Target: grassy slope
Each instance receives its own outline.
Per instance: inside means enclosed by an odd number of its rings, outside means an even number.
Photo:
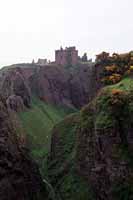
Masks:
[[[53,161],[49,163],[49,174],[54,183],[55,182],[56,182],[55,187],[55,191],[57,191],[57,195],[56,199],[73,200],[77,199],[78,200],[92,200],[93,198],[89,188],[85,180],[77,174],[76,169],[76,159],[75,161],[76,153],[76,130],[78,126],[80,118],[79,117],[79,113],[78,113],[67,116],[65,119],[55,126],[54,131],[59,133],[58,134],[59,139],[58,146],[58,153]]]
[[[114,121],[114,117],[112,117],[109,115],[109,111],[107,94],[106,93],[106,97],[105,95],[100,96],[99,100],[98,100],[100,104],[101,102],[101,107],[100,111],[97,115],[96,120],[96,126],[97,124],[99,128],[106,128],[111,126],[112,124],[113,126]],[[118,89],[119,90],[127,93],[133,91],[133,78],[131,78],[127,77],[123,79],[118,83],[110,86],[106,86],[104,89],[104,91],[110,92],[115,89]],[[130,110],[132,106],[130,104]]]
[[[48,153],[51,137],[51,130],[53,125],[57,124],[56,127],[60,134],[60,138],[62,142],[62,151],[58,159],[53,161],[50,165],[50,172],[49,170],[50,175],[54,177],[58,177],[58,173],[62,170],[62,163],[68,163],[69,167],[68,166],[69,171],[65,173],[65,175],[59,178],[56,186],[58,191],[60,188],[60,196],[65,200],[73,200],[77,199],[81,200],[82,199],[86,200],[93,199],[92,194],[89,189],[84,180],[76,174],[75,169],[75,150],[76,132],[75,130],[79,123],[73,123],[74,117],[78,118],[74,115],[69,118],[69,117],[62,121],[62,119],[69,113],[61,108],[57,108],[50,105],[45,104],[37,99],[33,99],[32,105],[32,109],[28,110],[28,112],[24,112],[20,114],[20,116],[25,132],[31,137],[30,141],[32,141],[32,154],[37,160],[41,160],[41,164],[40,164],[42,172],[46,172],[46,160],[43,160],[43,157]],[[113,89],[130,90],[133,86],[133,79],[127,77],[117,84],[110,86],[105,87],[107,90]],[[111,122],[107,120],[109,118],[105,119],[99,114],[96,118],[100,117],[100,122],[104,121],[106,125]],[[81,116],[77,113],[78,117]],[[78,187],[78,192],[77,190]]]
[[[133,89],[133,78],[125,77],[127,78],[122,79],[119,83],[112,85],[106,88],[110,88],[113,89],[114,88],[123,90],[127,91]]]
[[[59,122],[68,114],[74,111],[68,110],[63,108],[50,105],[45,103],[34,97],[32,101],[31,109],[25,110],[27,111],[19,113],[20,120],[22,124],[23,131],[28,139],[29,143],[29,146],[31,150],[32,156],[37,160],[40,165],[40,167],[41,171],[42,171],[45,164],[47,155],[49,151],[51,138],[51,130],[55,124]]]
[[[20,117],[22,124],[23,128],[28,136],[31,144],[31,148],[33,157],[37,160],[40,166],[40,170],[44,178],[48,180],[47,173],[47,155],[48,155],[51,137],[51,130],[56,123],[58,124],[54,127],[59,131],[61,142],[61,146],[64,148],[59,152],[59,156],[57,156],[57,160],[54,160],[53,163],[50,163],[50,175],[53,177],[60,173],[63,169],[61,164],[67,162],[70,166],[70,171],[65,174],[62,178],[58,180],[55,189],[54,187],[55,192],[60,186],[60,192],[64,199],[75,199],[75,197],[80,200],[81,197],[85,197],[84,200],[88,200],[88,190],[84,182],[75,172],[74,160],[75,156],[75,149],[74,147],[76,139],[76,131],[75,131],[77,124],[78,120],[75,113],[70,115],[64,119],[65,116],[71,112],[68,111],[58,107],[58,108],[46,104],[42,102],[37,99],[33,99],[32,104],[32,108],[24,112],[20,113]],[[79,192],[76,193],[77,188],[79,188]],[[56,199],[60,199],[57,194]]]

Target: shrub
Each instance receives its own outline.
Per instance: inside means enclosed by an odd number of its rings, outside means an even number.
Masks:
[[[116,73],[115,73],[110,76],[109,77],[110,82],[114,84],[120,81],[121,79],[121,75]]]
[[[106,65],[105,70],[109,72],[115,72],[113,71],[117,70],[117,66],[115,65],[111,65],[113,66],[107,66]]]

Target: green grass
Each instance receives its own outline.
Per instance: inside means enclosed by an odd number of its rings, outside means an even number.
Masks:
[[[68,174],[67,174],[61,179],[60,186],[60,196],[65,200],[94,200],[95,198],[94,194],[93,194],[92,190],[88,185],[86,181],[80,176],[76,173],[74,169],[71,169]]]
[[[78,117],[77,112],[76,114],[72,114],[68,116],[54,127],[54,132],[57,132],[58,134],[58,142],[56,146],[57,149],[58,147],[58,151],[57,151],[54,159],[52,163],[51,162],[49,167],[52,169],[50,173],[54,175],[58,175],[63,169],[62,168],[62,163],[66,163],[65,162],[69,165],[73,160],[73,159],[75,156],[75,150],[76,132],[77,124],[79,120]]]
[[[51,182],[54,186],[58,196],[65,200],[78,200],[85,199],[83,200],[95,199],[91,190],[85,180],[80,177],[76,172],[76,165],[75,167],[76,159],[76,132],[78,126],[81,125],[82,128],[89,129],[93,129],[94,123],[97,128],[104,130],[109,128],[113,129],[115,123],[109,106],[110,98],[110,91],[113,89],[118,89],[122,90],[127,91],[127,93],[133,89],[133,78],[125,77],[122,81],[116,84],[103,88],[109,92],[102,95],[95,99],[92,105],[84,107],[81,112],[81,116],[79,113],[73,114],[69,116],[64,119],[64,117],[74,111],[67,110],[63,108],[50,105],[43,102],[36,98],[32,98],[32,108],[24,112],[20,113],[20,117],[24,131],[28,137],[31,147],[31,152],[33,156],[38,162],[42,175],[46,178],[50,178]],[[58,133],[57,136],[59,140],[57,147],[56,145],[57,151],[54,160],[48,162],[48,167],[47,164],[47,156],[50,148],[51,138],[51,131],[54,126],[54,131]],[[95,115],[93,107],[95,106],[97,108],[96,115]],[[129,108],[133,107],[130,102]],[[49,177],[45,176],[49,173]]]
[[[47,161],[50,150],[51,141],[51,137],[52,131],[51,131],[55,125],[55,124],[60,123],[65,117],[67,115],[76,111],[57,106],[47,104],[38,99],[38,98],[34,97],[33,99],[32,97],[32,103],[31,108],[26,110],[25,112],[20,112],[19,116],[23,130],[21,132],[25,133],[26,137],[28,141],[28,145],[31,152],[32,157],[36,160],[39,166],[41,174],[43,178],[48,180],[48,168]],[[67,155],[67,150],[65,145],[65,150],[64,155]],[[65,138],[64,143],[65,141],[67,142],[71,141],[72,137],[67,141],[66,138]],[[71,148],[73,146],[72,141],[70,144]],[[65,132],[65,136],[64,137],[67,137],[67,132]]]
[[[119,82],[119,83],[109,86],[105,87],[107,88],[114,89],[112,88],[118,89],[125,90],[123,91],[128,91],[132,89],[133,89],[133,78],[127,77],[126,77]]]
[[[33,97],[35,98],[32,98],[32,102],[31,109],[27,109],[25,112],[21,112],[19,115],[22,124],[23,130],[23,131],[28,139],[32,155],[37,159],[41,158],[49,152],[51,137],[51,131],[54,125],[59,122],[68,114],[74,111],[72,110],[70,110],[57,106],[50,105],[43,102],[37,98]]]
[[[48,167],[49,165],[49,169],[48,171],[51,178],[49,179],[51,180],[57,194],[57,195],[56,199],[61,200],[59,199],[70,200],[76,200],[74,199],[81,200],[94,200],[93,195],[91,190],[86,182],[82,177],[78,175],[76,168],[76,139],[77,135],[76,135],[79,122],[80,118],[79,117],[79,113],[78,113],[67,116],[65,119],[55,126],[54,131],[59,133],[58,134],[58,142],[55,147],[59,149],[58,150],[55,155],[54,160],[50,161]]]
[[[111,85],[112,86],[106,86],[103,90],[102,94],[99,95],[101,96],[97,96],[96,102],[97,106],[97,110],[95,122],[95,127],[97,127],[99,129],[105,129],[113,127],[115,123],[114,116],[115,112],[113,115],[111,112],[110,102],[111,96],[111,92],[113,89],[117,90],[122,90],[124,92],[128,93],[129,98],[130,97],[129,92],[130,94],[133,90],[133,81],[132,77],[126,77],[119,82],[119,83]],[[132,107],[130,102],[130,104],[130,110]],[[122,112],[124,108],[124,106],[123,105]],[[128,108],[125,108],[126,112]],[[118,110],[116,110],[116,113],[118,113]],[[124,100],[124,95],[123,98]]]

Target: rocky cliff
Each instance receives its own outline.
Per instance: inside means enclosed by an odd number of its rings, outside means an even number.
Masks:
[[[97,97],[96,102],[91,104],[83,109],[81,113],[81,125],[78,131],[77,158],[77,168],[78,172],[82,175],[91,186],[95,194],[96,199],[110,200],[117,199],[132,199],[133,191],[132,189],[133,185],[133,164],[132,166],[133,158],[132,154],[133,152],[133,104],[132,106],[133,98],[133,92],[125,91],[118,89],[112,89],[110,90],[104,91]]]
[[[64,106],[70,108],[79,108],[84,105],[90,101],[94,95],[96,91],[96,83],[95,68],[94,66],[84,65],[78,66],[74,68],[68,69],[64,67],[52,66],[38,66],[30,64],[19,64],[15,65],[5,68],[3,68],[0,73],[0,90],[3,95],[7,98],[7,104],[15,110],[21,110],[24,106],[28,107],[30,106],[31,96],[34,95],[38,96],[39,98],[47,103]]]
[[[62,108],[78,109],[87,104],[81,111],[71,115],[66,118],[54,127],[52,134],[51,147],[51,151],[48,157],[48,178],[54,188],[56,199],[71,200],[131,200],[133,197],[133,159],[132,155],[133,147],[133,103],[133,88],[132,90],[133,80],[132,75],[125,78],[126,73],[121,77],[122,81],[118,84],[109,86],[105,88],[96,96],[97,91],[104,86],[101,80],[102,76],[106,76],[105,68],[112,70],[112,66],[105,67],[108,63],[105,62],[94,65],[81,65],[74,68],[68,68],[56,66],[37,66],[33,64],[19,64],[4,68],[0,72],[0,90],[5,100],[1,100],[1,137],[0,142],[2,151],[1,158],[1,177],[0,190],[3,200],[8,198],[9,194],[11,199],[21,200],[36,199],[40,191],[42,182],[36,165],[31,159],[26,151],[20,147],[21,142],[15,135],[7,113],[13,110],[20,113],[20,116],[27,134],[34,145],[33,154],[39,162],[41,171],[44,176],[46,167],[47,153],[51,137],[50,131],[52,126],[67,114],[59,110]],[[47,149],[43,148],[45,141],[47,144]]]
[[[42,193],[42,188],[43,186],[41,177],[37,166],[35,162],[31,159],[27,150],[27,149],[21,146],[19,141],[17,137],[10,118],[10,115],[7,108],[5,99],[1,97],[0,98],[0,199],[3,200],[40,200],[41,198]],[[45,199],[45,195],[44,194],[43,199]],[[44,189],[44,193],[45,193],[45,189],[43,188]]]
[[[3,68],[0,72],[0,92],[4,97],[7,107],[10,112],[14,111],[17,112],[20,119],[21,124],[17,129],[22,127],[21,133],[22,139],[28,140],[28,144],[30,148],[32,154],[38,163],[43,177],[45,177],[45,172],[43,171],[46,167],[46,158],[49,147],[51,135],[50,131],[54,124],[66,115],[72,111],[80,108],[93,98],[95,94],[97,89],[96,84],[97,80],[95,74],[96,70],[94,66],[84,65],[78,66],[74,68],[69,68],[54,66],[37,66],[33,64],[19,64]],[[34,184],[34,180],[30,181]],[[25,167],[24,171],[27,170]]]
[[[24,106],[29,107],[30,107],[30,100],[31,95],[29,86],[26,78],[23,74],[21,69],[19,68],[10,68],[8,69],[2,69],[0,72],[0,93],[4,96],[7,101],[7,103],[8,107],[16,111],[20,111],[24,109]]]
[[[49,176],[61,199],[68,199],[75,200],[73,199],[96,200],[124,200],[126,199],[131,200],[133,197],[133,143],[133,89],[132,91],[133,82],[133,78],[125,78],[118,84],[104,88],[92,102],[83,108],[79,114],[72,115],[56,126],[53,130],[51,149],[51,155],[49,159]]]
[[[95,67],[91,65],[81,65],[74,68],[68,68],[56,66],[39,66],[32,64],[19,64],[3,68],[0,72],[0,92],[4,98],[9,112],[13,111],[17,112],[20,119],[20,124],[17,129],[22,127],[21,134],[22,139],[28,140],[28,146],[32,149],[30,149],[32,154],[38,163],[43,177],[45,177],[45,172],[42,170],[45,168],[44,163],[46,159],[47,153],[49,148],[51,135],[50,131],[54,124],[66,115],[72,111],[80,108],[93,98],[92,97],[95,95],[96,90]],[[34,183],[34,179],[32,182]]]

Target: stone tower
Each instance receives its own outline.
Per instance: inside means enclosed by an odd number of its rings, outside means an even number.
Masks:
[[[78,50],[77,52],[76,47],[68,47],[67,49],[67,46],[64,50],[61,46],[60,50],[56,50],[55,53],[55,61],[57,65],[65,66],[67,65],[71,65],[73,66],[77,64],[78,62]]]

